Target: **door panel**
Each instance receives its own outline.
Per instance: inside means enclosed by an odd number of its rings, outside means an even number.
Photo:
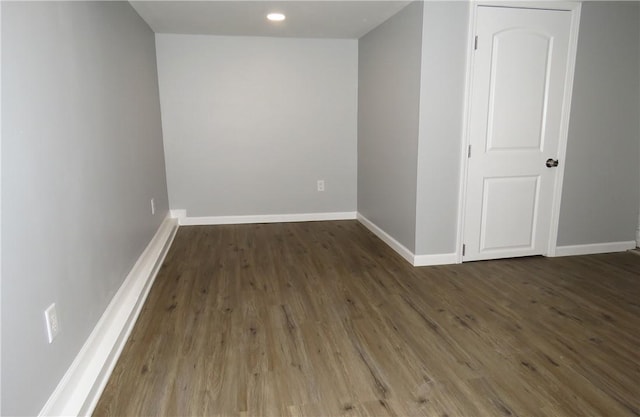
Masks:
[[[533,176],[529,177],[519,177],[485,178],[483,194],[483,205],[486,209],[483,213],[480,247],[481,252],[518,248],[523,249],[532,249],[534,244],[536,217],[536,203],[538,199],[539,185],[539,177]]]
[[[468,167],[464,238],[466,249],[463,261],[545,254],[548,246],[552,204],[557,168],[546,168],[545,161],[549,158],[557,158],[561,116],[567,69],[571,13],[566,11],[525,9],[479,6],[477,12],[477,48],[474,52],[469,128],[471,149]]]
[[[544,104],[547,100],[548,73],[551,60],[547,58],[551,51],[549,37],[531,31],[515,30],[507,30],[495,35],[493,39],[493,57],[491,65],[493,69],[490,84],[489,123],[487,142],[488,150],[499,149],[503,150],[526,149],[541,149],[544,127]],[[528,45],[525,51],[521,45]],[[521,82],[524,78],[528,82]]]

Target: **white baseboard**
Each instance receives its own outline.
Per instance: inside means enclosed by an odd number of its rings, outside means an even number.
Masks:
[[[161,225],[155,235],[139,258],[108,306],[92,332],[51,396],[41,411],[39,416],[68,416],[91,415],[118,359],[138,316],[157,273],[172,242],[177,228],[177,220],[167,217]]]
[[[414,255],[411,251],[374,223],[361,214],[357,212],[357,220],[373,233],[394,250],[402,257],[406,260],[413,265],[414,261]]]
[[[357,220],[361,223],[368,229],[382,240],[406,260],[414,266],[428,266],[454,264],[458,263],[458,258],[456,253],[416,255],[370,220],[361,214],[357,212]]]
[[[640,227],[639,227],[636,232],[636,247],[640,247]]]
[[[446,253],[442,254],[415,255],[414,256],[413,266],[426,266],[443,265],[458,264],[458,255],[455,253]]]
[[[592,244],[577,245],[557,246],[555,256],[565,256],[584,255],[606,253],[627,251],[636,247],[636,241],[625,241],[621,242],[612,242]]]
[[[217,225],[240,224],[276,223],[293,222],[321,221],[342,220],[352,220],[356,219],[356,212],[337,212],[315,213],[286,214],[278,215],[251,215],[227,216],[186,217],[186,210],[171,210],[171,214],[177,218],[180,225]]]

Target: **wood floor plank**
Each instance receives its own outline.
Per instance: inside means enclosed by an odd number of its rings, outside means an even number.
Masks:
[[[136,324],[96,408],[95,416],[394,416],[640,416],[640,255],[625,253],[559,258],[538,257],[414,268],[356,221],[180,227]]]

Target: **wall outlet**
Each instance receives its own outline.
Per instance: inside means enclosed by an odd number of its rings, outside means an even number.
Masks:
[[[320,192],[324,192],[325,190],[325,184],[324,180],[318,180],[317,183],[317,191]]]
[[[155,203],[154,198],[151,198],[150,202],[151,206],[151,214],[154,215],[155,215]]]
[[[48,340],[49,343],[52,343],[54,339],[55,339],[59,332],[59,323],[55,303],[53,303],[44,311],[46,324]]]

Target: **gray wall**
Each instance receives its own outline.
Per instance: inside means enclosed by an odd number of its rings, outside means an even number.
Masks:
[[[157,34],[156,38],[162,113],[170,203],[171,209],[186,209],[189,216],[254,215],[356,211],[357,42],[353,40],[328,40]],[[318,179],[325,179],[326,192],[316,192]]]
[[[466,2],[452,2],[448,1],[434,2],[424,2],[424,17],[422,55],[422,75],[420,103],[420,127],[418,153],[416,228],[416,255],[456,253],[460,171],[460,157],[463,131],[466,65],[470,4]]]
[[[637,2],[584,2],[582,8],[565,172],[559,226],[558,245],[571,245],[635,240],[634,232],[638,223],[639,163],[639,78],[639,15]]]
[[[415,251],[417,162],[422,34],[422,16],[423,6],[420,1],[409,5],[384,23],[359,39],[358,137],[358,211],[411,251]]]
[[[2,2],[2,299],[2,415],[37,415],[71,363],[133,265],[156,231],[168,211],[153,33],[127,2],[15,2]],[[61,332],[52,344],[47,343],[43,311],[53,301],[57,306]],[[157,214],[151,217],[149,200],[156,199]]]

